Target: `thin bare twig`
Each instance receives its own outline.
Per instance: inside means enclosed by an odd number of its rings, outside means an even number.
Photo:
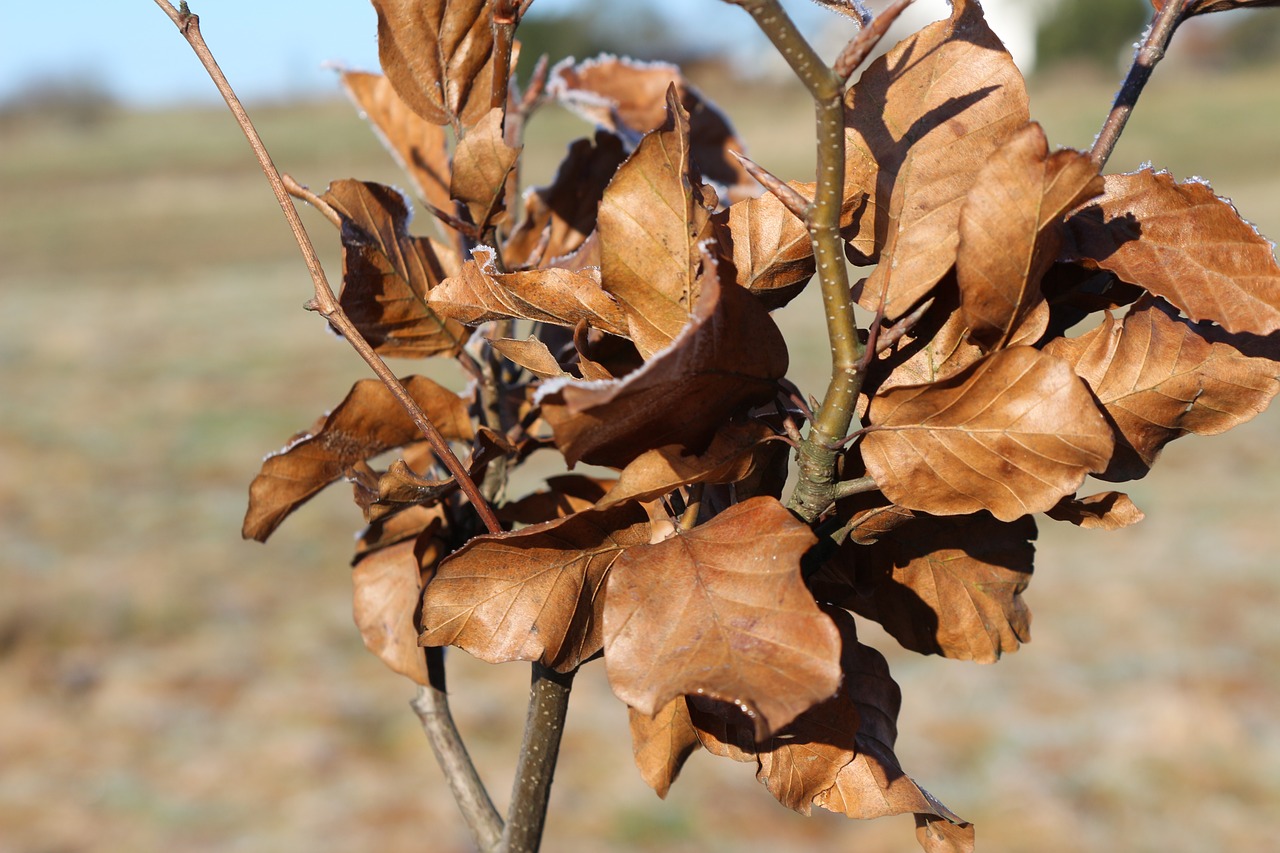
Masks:
[[[1164,56],[1172,36],[1181,22],[1190,0],[1169,0],[1156,14],[1143,42],[1136,52],[1130,69],[1099,134],[1089,154],[1099,168],[1103,168],[1111,155],[1139,98],[1155,67]]]
[[[457,481],[490,532],[501,532],[501,524],[448,444],[383,360],[369,345],[342,310],[328,282],[313,246],[279,173],[258,133],[201,35],[198,16],[190,12],[185,1],[176,9],[166,0],[154,0],[174,23],[197,55],[243,131],[269,182],[300,249],[313,282],[315,294],[307,307],[320,313],[354,348],[398,401],[431,445],[434,452]]]
[[[837,500],[855,495],[877,490],[879,487],[874,478],[868,476],[852,480],[837,482],[835,490]]]
[[[749,158],[735,151],[730,151],[742,164],[748,173],[773,195],[792,213],[802,221],[806,221],[812,202],[791,186]]]
[[[895,21],[914,0],[897,0],[894,3],[875,16],[863,21],[863,28],[845,47],[838,56],[833,65],[833,70],[842,82],[846,82],[881,40]]]
[[[501,844],[497,849],[503,853],[536,853],[540,845],[545,822],[550,791],[560,747],[575,670],[563,675],[535,662],[532,666],[531,693],[523,741],[509,809]]]

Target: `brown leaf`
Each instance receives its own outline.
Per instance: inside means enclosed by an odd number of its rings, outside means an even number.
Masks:
[[[698,269],[701,263],[700,243],[711,236],[710,220],[700,188],[689,172],[689,119],[673,88],[667,91],[668,119],[646,136],[618,171],[604,192],[598,215],[602,285],[621,303],[628,318],[629,336],[646,358],[669,344],[687,324],[697,296]]]
[[[481,119],[490,109],[493,83],[493,24],[490,4],[484,0],[372,0],[378,16],[379,58],[384,71],[399,95],[413,110],[427,120],[440,125],[451,124],[469,127]]]
[[[249,504],[241,535],[264,542],[290,513],[359,462],[420,438],[419,430],[379,379],[359,380],[344,399],[332,412],[318,420],[309,432],[297,435],[284,449],[266,458],[260,471],[251,484]],[[474,432],[463,399],[429,379],[416,375],[403,379],[405,388],[447,440],[470,440]]]
[[[449,190],[450,168],[446,134],[441,126],[424,120],[405,104],[384,75],[361,72],[343,72],[341,76],[344,87],[354,102],[373,125],[384,144],[411,179],[420,197],[434,207],[444,210],[452,209]]]
[[[606,187],[626,157],[621,138],[603,130],[597,132],[594,140],[580,139],[571,144],[550,185],[533,189],[526,194],[524,217],[504,245],[504,256],[510,265],[546,267],[552,260],[578,250],[594,231],[600,201]]]
[[[686,760],[700,746],[698,735],[692,724],[685,699],[681,696],[670,701],[653,717],[629,708],[629,715],[635,761],[644,781],[655,790],[659,797],[664,799]]]
[[[1067,220],[1072,243],[1065,249],[1068,257],[1109,271],[1166,299],[1194,321],[1211,320],[1233,333],[1246,332],[1263,335],[1280,330],[1280,270],[1271,245],[1253,226],[1241,218],[1230,202],[1216,196],[1207,184],[1196,181],[1179,184],[1167,173],[1144,169],[1132,174],[1106,176],[1104,197]]]
[[[606,55],[575,65],[569,62],[558,65],[549,77],[548,92],[571,110],[597,125],[632,141],[663,124],[666,118],[668,89],[673,86],[683,108],[690,116],[690,156],[699,177],[740,191],[757,186],[731,152],[743,152],[743,147],[725,115],[684,78],[677,66],[659,62],[638,63],[631,60]]]
[[[605,496],[616,481],[599,479],[578,474],[566,474],[549,477],[546,482],[550,489],[529,494],[519,500],[506,504],[497,511],[500,519],[506,522],[530,525],[542,523],[591,509]]]
[[[759,443],[772,436],[774,431],[757,420],[740,424],[729,423],[715,434],[703,453],[691,453],[678,444],[646,451],[623,469],[616,484],[602,500],[598,507],[603,508],[625,500],[647,500],[665,495],[678,487],[698,483],[719,483],[736,482],[750,475],[757,463],[753,451]]]
[[[398,513],[386,516],[368,524],[357,536],[353,565],[371,553],[412,538],[417,538],[427,532],[440,530],[446,519],[442,505],[427,506],[417,505]]]
[[[595,269],[573,272],[558,268],[510,273],[500,273],[494,262],[493,250],[482,246],[472,250],[473,260],[466,262],[458,275],[445,280],[431,291],[429,305],[441,315],[474,326],[494,319],[521,318],[572,328],[584,321],[593,327],[618,335],[627,335],[627,319],[617,302],[600,287],[600,270]]]
[[[1144,477],[1166,443],[1188,433],[1213,436],[1251,419],[1265,409],[1279,389],[1280,367],[1272,357],[1249,357],[1240,350],[1249,345],[1248,336],[1233,336],[1195,325],[1177,316],[1167,304],[1149,299],[1141,300],[1121,322],[1105,314],[1102,325],[1075,339],[1058,338],[1045,346],[1045,352],[1065,360],[1087,382],[1115,426],[1118,438],[1115,456],[1099,478],[1116,482]]]
[[[504,139],[504,108],[495,107],[476,123],[459,143],[455,157],[450,188],[451,198],[465,204],[474,224],[480,233],[484,233],[492,223],[500,221],[504,211],[507,184],[519,158],[521,149],[509,146]]]
[[[378,551],[358,561],[353,570],[353,616],[366,647],[394,671],[422,685],[429,684],[424,655],[417,641],[418,635],[415,620],[421,597],[423,580],[415,541],[405,541]]]
[[[776,380],[785,375],[787,364],[785,341],[764,308],[748,292],[732,283],[720,285],[714,260],[710,259],[691,322],[670,346],[647,362],[644,367],[618,380],[583,383],[555,379],[544,384],[538,396],[543,416],[553,428],[555,441],[570,465],[581,461],[622,468],[647,450],[677,444],[696,454],[704,451],[716,432],[732,415],[773,398]]]
[[[972,365],[984,357],[984,351],[972,341],[955,295],[949,292],[929,309],[913,331],[904,341],[885,353],[875,365],[875,375],[889,374],[875,387],[880,391],[903,385],[922,385],[940,381]]]
[[[441,563],[423,599],[421,645],[455,645],[490,663],[518,660],[538,661],[558,671],[567,673],[601,649],[602,591],[611,566],[628,549],[649,542],[649,525],[645,512],[633,503],[602,512],[588,511],[510,533],[478,536]]]
[[[441,319],[428,305],[428,293],[444,279],[446,273],[433,242],[407,235],[408,210],[405,200],[398,191],[380,184],[343,180],[332,183],[321,199],[341,217],[344,276],[340,304],[352,322],[371,345],[382,355],[415,357],[456,353],[465,341],[467,332],[458,322]]]
[[[1012,135],[982,166],[964,202],[959,221],[960,242],[956,264],[962,310],[975,339],[992,348],[1000,348],[1021,337],[1033,344],[1046,329],[1048,310],[1034,311],[1044,303],[1039,284],[1061,248],[1063,216],[1082,202],[1102,192],[1102,179],[1089,155],[1063,148],[1050,154],[1044,133],[1039,124],[1031,123]],[[1040,321],[1025,328],[1032,317]]]
[[[1074,493],[1088,473],[1105,470],[1113,449],[1112,431],[1085,387],[1066,362],[1026,346],[999,351],[958,373],[930,385],[898,387],[879,393],[870,405],[870,419],[874,428],[862,439],[862,453],[868,472],[892,502],[905,508],[943,515],[969,514],[986,508],[1003,521],[1051,508],[1065,494]]]
[[[1139,522],[1146,516],[1125,493],[1106,492],[1077,499],[1073,496],[1065,497],[1057,505],[1046,512],[1049,517],[1061,521],[1066,521],[1086,529],[1116,530]]]
[[[1030,639],[1030,613],[1021,597],[1032,574],[1036,528],[1033,518],[1023,517],[1012,523],[1000,522],[984,512],[971,516],[943,517],[919,515],[887,532],[867,546],[846,542],[823,570],[824,580],[841,577],[845,587],[844,595],[830,595],[836,585],[824,586],[822,590],[832,602],[878,622],[906,648],[923,654],[936,654],[955,659],[992,663]]]
[[[526,340],[506,339],[491,339],[490,343],[494,350],[510,361],[528,370],[539,378],[552,378],[569,375],[560,365],[544,342],[530,335]]]
[[[883,255],[893,261],[880,264],[856,294],[861,305],[875,310],[887,289],[886,314],[891,320],[903,315],[936,284],[956,261],[960,209],[981,168],[1006,139],[1028,121],[1028,100],[1022,78],[1004,47],[985,22],[980,6],[971,0],[954,0],[952,18],[931,25],[906,39],[869,66],[847,96],[846,194],[869,194],[857,233],[851,237],[850,256],[855,263],[874,263]]]
[[[707,523],[659,543],[629,550],[615,565],[609,581],[604,616],[606,669],[615,694],[630,706],[650,716],[681,694],[696,694],[739,704],[752,715],[757,735],[763,737],[789,724],[800,712],[833,694],[839,684],[839,636],[832,622],[816,606],[800,575],[800,558],[817,541],[809,529],[773,498],[759,497],[731,507]]]

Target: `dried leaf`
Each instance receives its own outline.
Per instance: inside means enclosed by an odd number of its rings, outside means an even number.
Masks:
[[[1049,517],[1061,521],[1066,521],[1086,529],[1116,530],[1139,522],[1146,516],[1125,493],[1106,492],[1077,499],[1073,496],[1065,497],[1057,505],[1046,512]]]
[[[431,291],[430,307],[442,315],[469,325],[475,325],[497,319],[520,318],[573,328],[582,322],[612,334],[627,335],[627,319],[617,302],[600,287],[600,271],[595,269],[573,272],[558,268],[510,273],[500,273],[494,262],[493,249],[481,246],[472,251],[473,260],[466,262],[458,275],[445,280]]]
[[[536,398],[554,432],[555,441],[570,465],[581,461],[622,468],[649,449],[678,445],[696,454],[704,451],[716,432],[735,414],[773,398],[776,380],[785,375],[787,364],[785,342],[769,315],[749,293],[732,283],[720,285],[714,261],[710,258],[692,320],[672,345],[652,358],[644,367],[619,380],[590,382],[555,380],[545,383]]]
[[[855,263],[874,263],[883,255],[894,262],[880,264],[856,294],[861,305],[875,310],[886,290],[886,316],[895,320],[926,295],[956,261],[960,210],[982,167],[1009,136],[1028,121],[1028,100],[1022,78],[1004,47],[985,22],[980,6],[971,0],[954,0],[952,18],[930,25],[902,42],[869,66],[847,96],[846,194],[868,195],[857,233],[851,237],[850,256]]]
[[[711,236],[710,218],[699,186],[689,172],[689,121],[673,87],[667,93],[668,119],[645,137],[630,158],[620,167],[604,193],[598,213],[602,285],[622,304],[629,322],[629,336],[646,358],[669,344],[687,324],[697,296],[698,269],[701,263],[700,243]]]
[[[353,570],[353,616],[366,647],[394,671],[420,684],[429,684],[424,655],[417,641],[418,635],[415,620],[420,601],[423,580],[415,541],[405,541],[378,551],[358,561]]]
[[[510,361],[526,369],[539,378],[552,378],[569,375],[559,364],[545,343],[535,337],[531,336],[525,340],[507,339],[494,339],[489,341],[494,350]]]
[[[1231,203],[1216,196],[1208,185],[1202,182],[1176,183],[1170,174],[1144,169],[1132,174],[1106,176],[1104,196],[1067,220],[1072,241],[1065,251],[1069,258],[1111,271],[1123,280],[1142,287],[1170,302],[1195,321],[1208,320],[1223,326],[1228,332],[1265,335],[1280,330],[1280,269],[1271,244],[1237,213]]]
[[[605,496],[616,481],[599,479],[578,474],[565,474],[551,477],[546,480],[549,489],[527,495],[519,500],[505,505],[497,511],[500,519],[505,522],[528,525],[539,524],[593,508]]]
[[[1102,325],[1076,339],[1056,339],[1045,346],[1045,352],[1063,359],[1087,382],[1115,426],[1118,441],[1115,456],[1099,478],[1116,482],[1144,477],[1166,443],[1188,433],[1213,436],[1251,419],[1265,409],[1279,389],[1280,367],[1272,357],[1250,357],[1240,350],[1250,347],[1249,336],[1232,336],[1179,319],[1169,305],[1148,298],[1138,303],[1120,323],[1106,314]]]
[[[1065,494],[1074,493],[1088,473],[1106,469],[1114,444],[1110,428],[1088,390],[1065,362],[1026,346],[999,351],[966,369],[931,385],[896,387],[880,393],[872,401],[869,414],[874,428],[862,440],[862,453],[868,472],[892,502],[905,508],[943,515],[967,514],[986,509],[1004,521],[1051,508]]]
[[[454,161],[450,192],[452,199],[465,203],[473,224],[483,233],[494,223],[500,221],[503,213],[508,180],[514,171],[521,149],[509,146],[504,139],[504,108],[495,107],[476,123],[459,143]]]
[[[976,340],[997,349],[1022,336],[1034,343],[1046,329],[1049,311],[1034,312],[1045,303],[1040,288],[1040,281],[1057,256],[1061,245],[1063,216],[1082,202],[1101,193],[1102,183],[1097,166],[1087,154],[1065,149],[1050,153],[1044,133],[1039,124],[1031,123],[1012,135],[981,168],[962,206],[959,223],[960,241],[956,265],[963,315]],[[1038,317],[1039,323],[1023,328],[1031,317]]]
[[[862,545],[846,542],[823,570],[824,597],[882,625],[903,647],[923,654],[936,654],[955,659],[994,663],[1002,654],[1013,652],[1030,639],[1030,613],[1021,597],[1032,574],[1036,528],[1033,518],[1023,517],[1012,523],[1000,522],[984,512],[971,516],[943,517],[919,515],[878,536],[874,544]],[[834,577],[844,580],[844,594],[835,595]]]
[[[344,400],[329,414],[319,419],[309,432],[298,435],[284,449],[266,458],[260,471],[251,484],[249,504],[241,535],[264,542],[289,514],[357,463],[420,438],[420,432],[380,380],[369,379],[356,382]],[[474,432],[463,400],[455,394],[425,377],[411,376],[403,380],[405,388],[447,440],[470,440]]]
[[[440,318],[428,305],[428,293],[446,277],[445,269],[432,241],[407,235],[409,212],[404,198],[397,190],[378,184],[344,180],[332,183],[322,198],[341,218],[344,277],[340,303],[347,316],[376,351],[383,355],[414,357],[456,353],[465,341],[467,332],[459,323]]]
[[[974,364],[984,357],[984,351],[972,340],[955,296],[948,292],[945,298],[939,296],[939,301],[929,309],[911,334],[893,349],[886,352],[876,364],[875,375],[889,374],[875,386],[880,393],[896,386],[930,384],[949,377]]]
[[[644,781],[655,790],[659,797],[664,799],[686,760],[700,746],[698,735],[692,724],[685,699],[681,696],[668,703],[653,717],[629,708],[629,715],[635,761]]]
[[[440,125],[452,124],[470,127],[490,110],[493,84],[493,24],[490,4],[484,0],[372,0],[378,16],[379,58],[384,71],[399,95],[413,110],[427,120]]]
[[[698,694],[738,704],[750,713],[758,736],[763,737],[787,725],[802,711],[833,694],[839,685],[839,635],[830,619],[817,608],[800,575],[800,558],[817,541],[809,529],[774,499],[760,496],[727,509],[711,521],[659,543],[629,550],[615,565],[609,581],[604,615],[605,657],[609,681],[616,695],[630,706],[651,715],[681,694]]]
[[[602,512],[588,511],[514,532],[477,536],[440,564],[423,597],[421,645],[455,645],[490,663],[518,660],[539,661],[557,671],[568,672],[601,649],[601,594],[611,566],[626,550],[649,542],[648,516],[633,503]]]

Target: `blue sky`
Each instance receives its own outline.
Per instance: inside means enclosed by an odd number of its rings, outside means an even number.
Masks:
[[[35,79],[93,77],[129,103],[147,106],[193,100],[214,100],[217,96],[189,48],[153,0],[48,0],[44,2],[0,1],[0,101]],[[368,0],[309,0],[305,3],[280,0],[191,0],[191,9],[200,15],[202,31],[239,94],[247,100],[332,91],[333,77],[320,66],[329,60],[351,67],[377,70],[376,16]],[[613,0],[617,2],[647,2],[659,9],[707,10],[709,29],[725,40],[755,35],[745,14],[715,0]],[[537,0],[533,8],[546,13],[566,9],[580,0]],[[819,10],[804,2],[795,7],[800,14]]]

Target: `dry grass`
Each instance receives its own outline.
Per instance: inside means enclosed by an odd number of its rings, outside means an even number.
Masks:
[[[237,539],[246,486],[261,456],[340,398],[364,369],[300,307],[310,287],[268,193],[229,120],[219,112],[119,115],[86,132],[47,126],[4,129],[0,213],[0,533],[5,544],[0,605],[0,851],[466,850],[465,837],[406,702],[412,692],[363,652],[350,621],[346,559],[358,518],[340,487],[306,507],[264,548]],[[953,808],[977,822],[985,851],[1268,849],[1274,842],[1267,817],[1280,799],[1280,582],[1275,571],[1280,423],[1272,413],[1220,439],[1176,443],[1151,478],[1130,489],[1150,518],[1131,530],[1102,535],[1045,523],[1038,572],[1028,596],[1036,615],[1036,642],[995,668],[905,656],[869,626],[866,633],[888,653],[906,695],[899,752],[906,767]],[[593,664],[576,691],[546,844],[548,851],[911,850],[909,820],[856,824],[826,814],[807,820],[776,807],[744,766],[697,756],[664,803],[643,787],[630,763],[624,711]],[[1115,166],[1140,158],[1208,177],[1268,233],[1280,234],[1280,176],[1272,158],[1280,120],[1273,71],[1236,80],[1159,75]],[[258,118],[280,164],[314,186],[345,175],[399,181],[368,133],[343,104],[263,111]],[[505,800],[527,670],[486,666],[455,655],[452,676],[459,716],[499,800]],[[791,175],[811,158],[809,141],[783,136],[787,116],[806,113],[804,101],[772,93],[716,93],[729,103],[761,163]],[[1056,142],[1087,144],[1114,84],[1075,79],[1044,83],[1032,104]],[[822,332],[811,299],[782,313],[805,383],[821,380]],[[570,125],[562,116],[534,127],[556,152]],[[327,223],[312,218],[331,265],[335,259]],[[547,175],[555,153],[529,169]]]

